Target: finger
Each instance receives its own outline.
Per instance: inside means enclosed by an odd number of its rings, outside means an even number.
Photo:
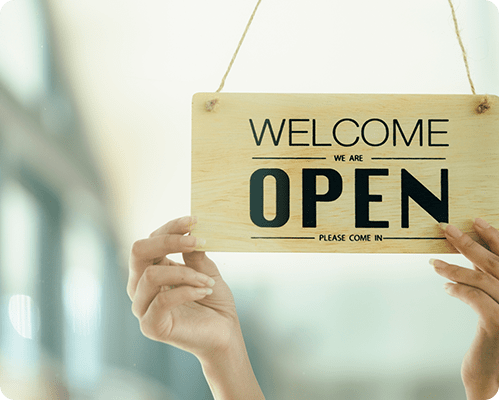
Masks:
[[[185,264],[199,272],[200,272],[212,277],[220,276],[220,273],[216,265],[212,260],[208,258],[205,252],[197,251],[189,253],[184,253],[183,256]]]
[[[127,288],[128,295],[133,300],[137,284],[143,272],[149,265],[161,262],[167,254],[193,251],[197,245],[197,239],[190,236],[184,236],[176,234],[165,234],[139,240],[133,244],[130,257],[129,268],[129,278]]]
[[[458,283],[447,283],[443,286],[448,294],[461,300],[470,306],[479,316],[485,324],[485,328],[491,328],[495,329],[499,324],[498,316],[499,314],[499,304],[496,302],[488,295],[479,289],[466,285]]]
[[[447,239],[456,249],[473,263],[477,265],[480,269],[489,273],[496,277],[499,277],[499,256],[481,246],[470,237],[462,232],[456,227],[452,225],[441,225]]]
[[[481,290],[487,294],[498,303],[499,301],[499,281],[488,273],[461,267],[456,265],[449,264],[441,260],[432,260],[429,261],[434,267],[435,271],[440,275],[457,283],[465,284]]]
[[[150,237],[166,234],[179,234],[183,235],[191,232],[193,228],[197,222],[197,218],[195,217],[188,216],[180,218],[170,221],[156,230],[150,234]]]
[[[152,265],[147,267],[139,281],[133,302],[132,311],[137,318],[141,318],[145,313],[150,304],[158,293],[162,292],[164,287],[168,286],[187,285],[198,287],[214,287],[215,281],[207,275],[195,271],[191,268],[185,267],[165,267],[161,265]]]
[[[473,268],[475,271],[486,272],[484,271],[479,267],[475,264],[473,264]]]
[[[171,332],[172,324],[170,312],[181,305],[187,303],[198,301],[213,293],[211,288],[196,288],[189,286],[182,286],[165,292],[159,292],[149,306],[146,312],[140,320],[141,328],[144,335],[152,339],[159,340],[159,339],[166,340]]]
[[[184,266],[186,265],[172,260],[167,257],[164,257],[161,261],[154,264],[155,265],[174,266]]]
[[[137,261],[150,263],[154,260],[160,261],[162,259],[168,254],[185,252],[189,252],[194,250],[198,244],[198,239],[192,236],[185,236],[178,234],[163,234],[136,241],[132,246],[131,255],[131,262]]]
[[[478,235],[482,238],[489,247],[492,252],[499,255],[499,231],[493,227],[488,224],[487,222],[480,218],[476,218],[473,226]]]

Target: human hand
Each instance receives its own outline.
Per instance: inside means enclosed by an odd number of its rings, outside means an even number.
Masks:
[[[127,289],[128,294],[133,303],[132,310],[139,321],[142,333],[148,338],[169,344],[190,352],[202,359],[222,354],[231,344],[231,340],[238,337],[239,323],[231,291],[223,280],[215,264],[202,252],[195,251],[199,243],[197,239],[188,235],[196,221],[189,216],[169,222],[152,233],[149,238],[136,241],[132,247],[129,264],[129,277]],[[166,256],[173,253],[183,253],[184,264],[176,263]]]
[[[464,268],[456,265],[452,265],[440,260],[430,260],[437,273],[455,283],[445,283],[445,290],[452,296],[461,300],[470,306],[479,316],[477,331],[470,348],[464,358],[461,369],[461,375],[467,394],[468,400],[489,400],[498,393],[499,383],[499,232],[481,219],[477,218],[473,225],[475,230],[488,246],[490,250],[485,249],[453,225],[442,226],[447,239],[456,249],[473,263],[474,269]]]
[[[187,235],[197,220],[190,217],[184,217],[170,222],[153,232],[149,238],[136,241],[132,248],[129,264],[128,294],[133,303],[132,310],[139,321],[143,334],[151,339],[167,343],[194,354],[200,361],[206,378],[216,400],[265,400],[251,366],[245,346],[232,294],[229,288],[222,278],[215,264],[204,253],[195,250],[202,244],[195,238]],[[166,256],[173,253],[182,253],[184,264],[176,263]]]

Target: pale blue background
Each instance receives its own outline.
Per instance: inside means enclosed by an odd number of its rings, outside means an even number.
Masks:
[[[254,0],[173,1],[89,0],[11,0],[0,11],[0,388],[6,380],[19,382],[27,398],[55,398],[44,394],[48,383],[57,388],[60,399],[211,399],[197,360],[190,355],[142,337],[125,292],[129,246],[172,218],[190,213],[190,104],[192,93],[217,89],[254,5]],[[474,334],[477,318],[467,306],[444,293],[442,280],[427,263],[431,255],[211,254],[234,292],[252,362],[267,399],[404,400],[465,398],[460,378],[460,364]],[[223,90],[230,92],[386,93],[471,93],[447,0],[366,0],[332,1],[264,0]],[[487,0],[454,0],[477,92],[499,94],[498,9]],[[444,256],[446,260],[470,266],[461,256]]]

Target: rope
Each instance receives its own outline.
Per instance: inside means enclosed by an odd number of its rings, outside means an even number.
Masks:
[[[469,82],[473,95],[476,95],[476,91],[474,85],[471,75],[466,52],[460,33],[457,19],[454,6],[452,0],[448,0],[451,10],[456,34],[461,50]],[[223,77],[219,87],[216,91],[217,94],[223,89],[227,77],[230,72],[235,60],[244,40],[253,20],[261,1],[262,0],[258,0],[253,12],[250,17],[242,36],[234,53],[227,69]],[[490,107],[487,96],[485,96],[475,110],[480,114],[486,112]],[[208,100],[205,105],[207,111],[212,111],[218,103],[218,99]]]
[[[243,34],[234,53],[227,69],[222,79],[221,83],[219,87],[216,91],[217,93],[221,91],[225,85],[225,81],[233,65],[235,60],[244,40],[247,33],[250,27],[254,17],[261,2],[261,0],[258,0],[256,5],[250,18],[247,24]]]
[[[463,58],[465,65],[467,73],[468,78],[471,88],[473,94],[476,95],[474,84],[471,77],[466,51],[463,44],[460,33],[458,25],[458,23],[455,11],[453,4],[451,0],[448,0],[451,10],[454,23],[455,30],[458,41],[462,51]]]
[[[457,19],[454,6],[451,0],[448,0],[451,9],[456,35],[461,49],[464,62],[466,69],[467,75],[469,82],[473,95],[476,95],[476,91],[474,85],[471,75],[468,61],[466,51],[464,47],[460,33]],[[485,112],[490,108],[490,104],[487,96],[484,96],[478,105],[475,110],[479,115]]]

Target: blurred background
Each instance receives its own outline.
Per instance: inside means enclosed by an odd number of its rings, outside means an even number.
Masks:
[[[142,336],[126,293],[127,262],[130,245],[171,219],[190,214],[190,104],[194,92],[216,91],[256,1],[252,0],[144,0],[10,0],[0,11],[0,389],[10,399],[66,399],[203,400],[212,398],[195,357]],[[477,318],[468,307],[444,293],[442,280],[427,263],[431,255],[253,254],[211,253],[234,293],[251,359],[267,399],[404,400],[465,400],[459,366],[474,334]],[[224,88],[229,92],[386,93],[466,94],[470,91],[447,0],[364,0],[332,1],[264,0]],[[499,12],[488,0],[454,0],[477,93],[499,94]],[[451,255],[444,259],[470,266],[461,256]]]

